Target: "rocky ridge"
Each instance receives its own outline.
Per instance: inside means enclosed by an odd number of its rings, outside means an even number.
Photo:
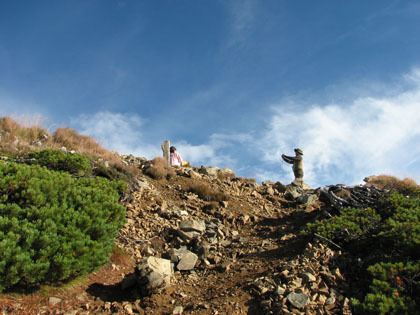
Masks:
[[[239,314],[243,313],[268,314],[316,314],[349,313],[349,302],[345,295],[345,281],[334,261],[334,257],[340,253],[320,243],[309,243],[297,234],[303,225],[293,226],[289,221],[302,223],[312,219],[326,203],[319,200],[323,189],[312,190],[308,186],[286,185],[279,183],[265,182],[260,185],[252,180],[234,177],[232,171],[215,167],[191,167],[176,169],[177,177],[164,181],[156,181],[146,177],[139,178],[138,188],[127,205],[127,221],[116,242],[136,260],[136,271],[123,280],[122,286],[136,298],[142,299],[144,309],[154,314],[178,312],[175,304],[180,304],[184,313],[199,314]],[[188,184],[197,181],[205,182],[215,189],[220,189],[230,196],[229,201],[209,202],[188,191]],[[171,286],[188,292],[171,293],[170,305],[157,305],[154,296],[165,295]],[[231,287],[222,287],[226,292],[209,297],[208,292],[220,283],[221,279],[231,281]],[[129,156],[123,160],[144,170],[150,165],[150,161]],[[173,266],[166,272],[160,272],[147,261],[151,256],[164,264]],[[155,271],[146,275],[145,269]],[[220,296],[224,301],[222,305],[219,301]],[[240,299],[245,296],[246,302]]]

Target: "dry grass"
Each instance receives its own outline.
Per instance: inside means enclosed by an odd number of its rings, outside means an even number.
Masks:
[[[138,176],[139,171],[136,167],[128,166],[124,164],[119,156],[104,148],[91,137],[81,135],[75,130],[66,127],[58,128],[52,135],[37,122],[30,127],[28,118],[25,120],[24,125],[9,117],[2,117],[0,120],[0,149],[3,154],[8,154],[13,155],[20,154],[24,154],[30,151],[35,151],[43,149],[58,149],[65,146],[68,150],[73,150],[80,154],[84,154],[95,160],[102,161],[109,161],[110,165],[120,171],[133,173]],[[32,146],[31,143],[40,141],[43,146]]]
[[[402,179],[402,180],[394,176],[390,175],[379,175],[377,176],[370,176],[367,185],[374,185],[379,188],[384,189],[390,190],[394,190],[404,194],[411,194],[420,192],[420,187],[414,179],[410,178],[406,178]]]
[[[79,135],[76,130],[71,129],[66,127],[62,127],[57,129],[54,133],[52,139],[54,147],[57,148],[64,146],[69,150],[74,150],[79,153],[109,161],[110,163],[122,165],[120,158],[115,154],[104,148],[92,138],[88,136]]]
[[[174,170],[167,162],[164,158],[160,157],[157,157],[152,160],[152,164],[145,170],[145,173],[151,177],[157,180],[160,180],[166,178],[170,178],[176,175],[175,171]]]
[[[47,141],[49,135],[46,129],[39,125],[29,126],[22,126],[10,117],[2,117],[0,120],[0,133],[1,145],[0,147],[4,153],[9,154],[15,154],[19,151],[23,151],[26,152],[28,147],[30,143],[35,142],[41,140]]]
[[[219,202],[222,201],[226,201],[230,198],[229,197],[228,195],[220,191],[212,189],[209,184],[202,182],[192,182],[188,188],[188,191],[193,193],[199,196],[202,200],[209,201]]]

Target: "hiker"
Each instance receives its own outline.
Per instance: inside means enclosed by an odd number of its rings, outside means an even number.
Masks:
[[[282,159],[286,162],[290,164],[293,164],[293,167],[292,167],[295,178],[295,180],[299,180],[302,181],[303,179],[304,172],[303,171],[303,160],[302,155],[303,157],[303,152],[301,149],[297,148],[295,150],[294,148],[295,156],[293,157],[282,154]]]
[[[170,165],[173,166],[177,167],[182,165],[182,159],[178,152],[177,152],[175,147],[173,146],[171,146],[170,149]]]

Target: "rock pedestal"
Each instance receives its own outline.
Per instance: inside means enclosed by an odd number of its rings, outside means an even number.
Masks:
[[[170,164],[170,142],[169,140],[165,140],[161,146],[163,152],[163,156],[166,161]]]

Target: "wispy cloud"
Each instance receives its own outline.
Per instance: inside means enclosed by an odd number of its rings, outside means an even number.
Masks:
[[[241,158],[238,154],[238,146],[243,146],[253,141],[251,136],[247,134],[211,134],[207,143],[200,145],[193,145],[189,144],[185,141],[180,141],[177,147],[183,154],[184,159],[192,161],[195,165],[199,164],[208,166],[211,165],[221,167],[228,167],[234,169],[241,166],[239,165]]]
[[[230,25],[229,38],[227,43],[227,47],[230,48],[234,46],[242,46],[246,40],[251,29],[255,18],[256,2],[255,0],[236,0],[229,2],[229,9],[231,17]]]
[[[107,111],[103,111],[90,115],[83,114],[71,120],[72,127],[75,128],[82,134],[91,136],[101,144],[108,149],[117,151],[121,154],[133,154],[137,156],[141,156],[151,159],[162,154],[160,143],[154,143],[148,140],[147,136],[147,132],[143,132],[148,126],[147,121],[136,114],[131,114],[115,113]],[[212,134],[206,143],[194,145],[183,139],[173,141],[170,145],[175,145],[182,156],[184,160],[190,161],[195,165],[215,165],[221,167],[233,167],[238,165],[238,159],[229,154],[229,148],[235,147],[239,143],[244,143],[253,139],[248,135],[242,134]]]
[[[156,156],[161,155],[159,146],[155,146],[149,143],[144,137],[142,131],[145,124],[145,120],[137,114],[132,114],[114,113],[107,111],[99,112],[92,115],[88,115],[84,114],[72,119],[70,123],[75,128],[82,134],[91,136],[102,145],[108,149],[117,151],[121,154],[134,154],[138,156],[143,156],[151,159]]]
[[[300,147],[304,150],[305,178],[310,184],[328,184],[340,182],[351,184],[359,182],[367,175],[388,173],[398,176],[412,176],[419,180],[420,172],[413,169],[412,165],[418,163],[418,157],[420,153],[420,72],[418,68],[406,76],[406,90],[396,95],[385,98],[371,97],[356,98],[351,104],[340,104],[314,105],[308,108],[298,106],[298,100],[293,106],[281,104],[273,107],[273,115],[259,145],[263,158],[263,162],[282,167],[277,173],[280,177],[291,179],[290,166],[281,162],[281,153],[288,153],[293,154],[293,148]]]
[[[51,129],[50,117],[49,112],[44,107],[32,100],[19,98],[11,96],[8,94],[0,91],[0,117],[9,116],[17,121],[21,124],[27,126],[40,125],[47,129]]]

